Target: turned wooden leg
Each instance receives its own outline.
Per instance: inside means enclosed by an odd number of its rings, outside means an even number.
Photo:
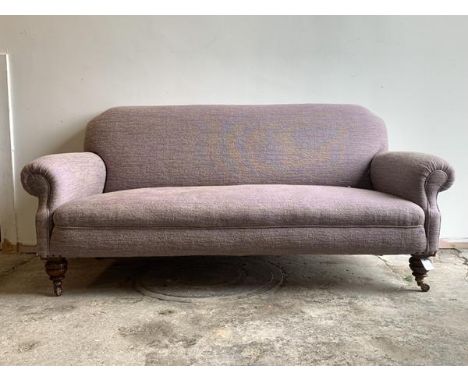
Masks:
[[[424,266],[421,261],[421,259],[428,259],[428,257],[425,257],[412,255],[409,260],[409,265],[413,275],[414,276],[418,286],[420,287],[423,292],[428,292],[430,288],[431,287],[422,280],[427,276],[428,272]]]
[[[55,296],[61,296],[63,291],[62,284],[62,280],[64,279],[67,268],[67,261],[65,258],[61,258],[57,257],[58,258],[51,258],[46,260],[45,268],[48,275],[50,279],[53,283],[53,287]]]

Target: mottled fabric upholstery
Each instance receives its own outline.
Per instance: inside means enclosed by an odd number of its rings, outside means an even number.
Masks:
[[[373,160],[371,166],[371,176],[373,187],[377,190],[398,196],[416,203],[425,211],[425,227],[427,239],[427,244],[424,252],[429,254],[438,251],[441,219],[440,212],[437,203],[437,197],[438,193],[447,189],[454,183],[454,170],[446,161],[436,156],[418,153],[402,152],[387,152],[377,155]]]
[[[21,181],[26,191],[39,198],[38,210],[36,216],[37,250],[38,255],[45,257],[49,255],[49,240],[53,225],[52,219],[56,208],[70,200],[76,200],[94,194],[102,193],[105,185],[106,171],[104,163],[98,155],[91,153],[85,152],[81,153],[70,153],[49,155],[36,159],[24,167],[21,174]]]
[[[52,234],[50,252],[52,256],[77,257],[111,257],[197,255],[279,255],[312,254],[404,254],[422,252],[426,244],[423,226],[405,228],[377,227],[355,228],[309,227],[271,228],[193,229],[164,229],[160,230],[140,228],[135,230],[115,227],[109,230],[95,228],[79,230],[55,228]]]
[[[106,192],[136,188],[172,186],[204,186],[246,184],[297,184],[346,186],[370,188],[369,169],[372,158],[387,147],[386,129],[382,120],[364,108],[352,105],[308,105],[222,106],[173,106],[151,107],[121,107],[111,109],[89,122],[85,142],[85,150],[97,153],[106,164],[107,170]]]
[[[387,194],[371,190],[327,186],[279,185],[240,185],[232,186],[170,187],[136,189],[95,195],[66,203],[54,212],[54,227],[77,229],[99,227],[111,229],[115,227],[135,229],[140,227],[153,228],[176,227],[191,228],[223,228],[332,226],[333,227],[409,227],[422,226],[424,222],[424,212],[419,206],[409,201]]]
[[[418,205],[400,198],[371,190],[328,186],[276,185],[239,185],[231,186],[178,187],[136,189],[95,195],[67,203],[57,209],[54,215],[55,226],[52,239],[52,254],[66,253],[75,256],[102,256],[113,251],[114,246],[119,245],[115,256],[130,256],[137,253],[142,256],[181,254],[231,254],[244,255],[255,254],[322,253],[394,253],[403,250],[419,251],[425,248],[424,212]]]
[[[437,248],[441,218],[436,203],[437,193],[449,187],[453,181],[453,170],[441,159],[421,154],[388,152],[385,126],[380,119],[362,107],[350,105],[271,105],[267,106],[194,106],[124,107],[111,109],[92,120],[88,125],[85,142],[87,152],[50,155],[37,159],[23,168],[22,177],[24,188],[40,200],[36,220],[39,256],[87,257],[128,256],[291,254],[311,253],[413,253],[432,254]]]

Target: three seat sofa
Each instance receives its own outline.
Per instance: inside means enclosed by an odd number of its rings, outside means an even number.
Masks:
[[[87,125],[84,152],[48,155],[35,160],[24,167],[21,176],[24,188],[39,199],[36,221],[38,255],[46,261],[46,270],[53,283],[55,295],[60,295],[69,257],[105,257],[215,255],[371,254],[410,254],[410,266],[420,288],[427,292],[425,259],[435,255],[438,248],[440,214],[437,204],[437,194],[451,186],[454,176],[452,168],[442,159],[426,154],[387,151],[387,134],[383,121],[363,107],[351,105],[302,104],[298,105],[117,107],[104,112]]]

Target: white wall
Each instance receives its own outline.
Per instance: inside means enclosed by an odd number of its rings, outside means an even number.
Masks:
[[[17,171],[30,160],[43,154],[81,150],[85,124],[91,117],[115,105],[302,103],[306,102],[362,104],[382,116],[388,125],[391,149],[429,152],[446,158],[456,168],[457,180],[454,187],[439,196],[443,216],[442,237],[468,237],[467,213],[468,209],[468,17],[0,17],[0,50],[11,54],[12,97],[16,151],[15,160]],[[33,217],[36,201],[17,186],[19,240],[26,244],[34,243]]]

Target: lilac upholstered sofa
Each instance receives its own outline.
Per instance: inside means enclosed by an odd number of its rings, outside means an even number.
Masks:
[[[208,255],[371,254],[411,254],[410,266],[418,284],[424,292],[430,288],[423,280],[426,275],[426,258],[435,255],[438,248],[440,213],[436,201],[438,193],[450,187],[454,178],[453,170],[445,161],[434,156],[408,152],[388,152],[386,128],[382,120],[362,106],[306,104],[302,105],[120,107],[108,110],[91,121],[87,127],[84,152],[48,155],[32,161],[22,170],[22,183],[29,193],[40,199],[36,218],[38,255],[46,261],[46,270],[54,285],[55,294],[60,296],[68,257],[110,257]]]

